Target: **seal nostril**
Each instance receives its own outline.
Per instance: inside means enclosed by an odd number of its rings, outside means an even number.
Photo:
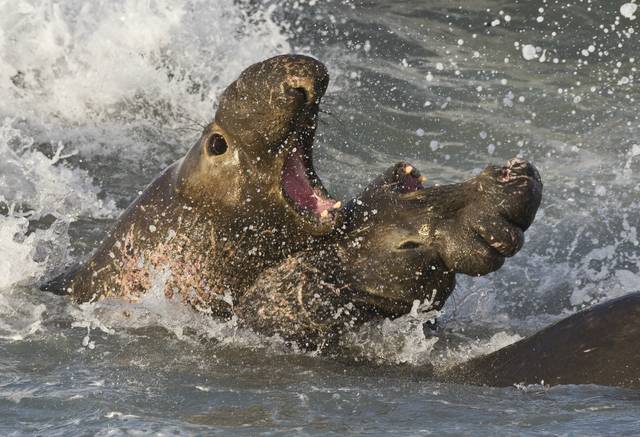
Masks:
[[[500,174],[497,179],[501,182],[505,183],[509,181],[511,176],[511,168],[507,167],[503,167],[500,172]]]
[[[308,103],[310,100],[309,92],[305,88],[301,87],[294,89],[303,96],[303,99],[305,103]]]
[[[310,102],[310,96],[308,91],[306,88],[299,86],[294,87],[288,86],[287,85],[286,92],[286,93],[293,97],[295,99],[301,99],[304,104],[306,104]]]
[[[399,249],[405,250],[416,249],[421,246],[421,244],[417,242],[413,241],[406,241],[402,243],[398,248]]]
[[[503,177],[504,179],[505,169],[510,172],[511,175],[516,176],[524,176],[528,177],[533,178],[536,182],[541,183],[541,178],[539,173],[535,166],[529,162],[523,159],[519,158],[511,158],[502,169],[502,173],[499,179],[504,182]]]

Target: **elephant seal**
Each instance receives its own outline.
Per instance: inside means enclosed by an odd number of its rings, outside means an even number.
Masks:
[[[442,376],[447,381],[494,386],[508,386],[520,383],[553,385],[566,384],[593,384],[636,388],[640,388],[640,292],[636,292],[594,306],[570,316],[546,328],[531,336],[490,354],[472,359],[445,372]]]
[[[524,244],[524,231],[531,225],[541,201],[542,187],[540,176],[534,166],[521,159],[512,159],[503,166],[490,166],[477,176],[463,183],[423,188],[421,175],[408,163],[399,163],[371,183],[363,193],[345,206],[343,226],[335,232],[333,240],[314,245],[289,257],[281,263],[262,272],[254,284],[240,298],[233,310],[243,325],[266,335],[279,335],[305,349],[328,349],[340,342],[340,337],[365,322],[409,313],[414,305],[421,303],[421,310],[440,309],[455,286],[455,274],[484,275],[501,267],[506,257],[514,255]]]
[[[222,93],[214,119],[204,130],[200,138],[184,157],[169,167],[147,187],[119,218],[114,229],[88,261],[47,284],[42,288],[71,295],[78,303],[110,296],[122,296],[133,300],[160,281],[167,297],[177,296],[201,310],[223,316],[228,315],[236,293],[251,284],[260,271],[302,248],[312,239],[330,233],[339,221],[339,204],[328,195],[313,167],[312,150],[320,101],[327,88],[329,77],[325,66],[313,58],[297,55],[282,55],[251,65]]]

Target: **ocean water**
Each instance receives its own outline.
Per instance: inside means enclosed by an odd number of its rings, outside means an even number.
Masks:
[[[485,388],[441,383],[430,378],[429,366],[446,366],[501,347],[588,305],[640,289],[638,228],[640,219],[639,12],[628,1],[392,1],[108,0],[102,1],[0,0],[0,435],[499,435],[636,435],[640,429],[640,392],[595,386]],[[439,319],[443,330],[436,336],[425,336],[420,320],[408,317],[369,327],[352,339],[354,356],[337,358],[293,351],[277,340],[238,329],[233,322],[221,323],[164,299],[160,285],[134,306],[113,302],[79,305],[37,290],[34,284],[89,254],[111,223],[156,173],[183,154],[213,115],[217,95],[247,66],[272,55],[293,52],[311,54],[326,63],[332,76],[315,150],[317,170],[334,196],[347,198],[388,165],[401,159],[412,161],[432,183],[448,183],[467,178],[489,163],[501,163],[517,154],[535,163],[545,182],[544,200],[522,251],[497,272],[482,278],[462,277]]]

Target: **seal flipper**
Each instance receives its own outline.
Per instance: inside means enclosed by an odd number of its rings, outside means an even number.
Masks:
[[[52,279],[40,284],[39,287],[41,291],[50,292],[54,294],[64,296],[69,294],[68,289],[73,279],[83,266],[81,264],[77,264],[68,268],[62,273]]]

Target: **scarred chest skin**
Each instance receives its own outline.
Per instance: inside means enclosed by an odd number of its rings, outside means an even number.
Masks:
[[[230,225],[226,219],[234,210],[223,205],[213,210],[191,202],[175,190],[178,163],[165,171],[123,214],[114,230],[88,262],[77,271],[66,289],[78,302],[117,296],[134,301],[151,288],[158,277],[166,279],[162,285],[166,296],[180,299],[203,311],[220,316],[229,316],[232,302],[238,291],[246,287],[257,273],[280,259],[282,255],[298,248],[295,243],[283,249],[282,241],[287,239],[287,225],[265,216],[265,226],[246,224],[240,218]],[[281,234],[275,239],[274,234]]]

